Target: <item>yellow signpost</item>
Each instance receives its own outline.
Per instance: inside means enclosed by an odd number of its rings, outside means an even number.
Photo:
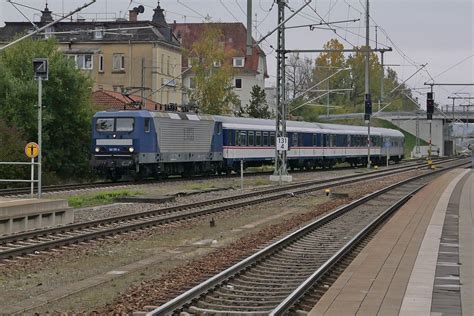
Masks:
[[[27,144],[26,145],[24,150],[27,157],[31,158],[31,197],[33,197],[34,187],[34,161],[37,156],[38,158],[39,152],[39,146],[36,142],[31,142]]]
[[[38,144],[34,142],[29,142],[25,147],[25,152],[26,156],[33,159],[37,157],[39,153],[39,146]]]

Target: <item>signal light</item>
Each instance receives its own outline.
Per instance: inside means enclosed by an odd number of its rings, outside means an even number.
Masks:
[[[371,95],[369,94],[365,94],[365,115],[372,115],[372,108]]]
[[[433,96],[434,98],[433,92],[428,92],[427,95],[427,118],[428,120],[432,120],[432,116],[434,112],[434,101]]]

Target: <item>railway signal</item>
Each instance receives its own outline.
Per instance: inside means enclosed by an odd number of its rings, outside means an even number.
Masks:
[[[427,95],[427,118],[428,120],[432,120],[432,116],[434,112],[434,96],[433,92],[428,92]]]
[[[364,102],[365,106],[365,112],[364,119],[365,121],[369,121],[370,117],[372,114],[372,106],[371,95],[369,94],[365,94],[365,98]]]

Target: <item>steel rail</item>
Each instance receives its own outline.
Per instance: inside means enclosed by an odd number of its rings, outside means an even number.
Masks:
[[[271,311],[270,316],[276,316],[283,315],[291,309],[303,296],[307,291],[313,287],[316,282],[329,272],[332,267],[336,264],[368,235],[391,215],[410,199],[413,196],[427,184],[422,184],[417,188],[401,198],[394,204],[388,208],[355,236],[310,276],[297,288],[280,303],[275,309]]]
[[[197,176],[188,178],[176,177],[172,177],[165,180],[145,180],[134,182],[136,181],[128,181],[110,182],[108,181],[92,183],[67,184],[63,185],[52,185],[43,187],[41,191],[50,193],[74,190],[90,189],[112,187],[124,186],[143,185],[159,183],[170,182],[188,181],[196,179],[212,179],[216,178],[239,177],[239,174],[234,174],[230,175]],[[10,188],[0,189],[0,196],[11,196],[29,194],[30,192],[30,187],[19,187],[15,188]],[[250,172],[244,173],[244,177],[270,174],[273,172]],[[409,163],[413,162],[418,163],[417,161],[422,159],[411,160],[404,163]],[[312,172],[320,172],[325,169],[319,169]],[[342,169],[349,169],[352,167],[343,167]],[[305,170],[297,172],[310,172]],[[391,169],[397,169],[392,167]],[[334,170],[340,169],[338,168]]]
[[[320,185],[324,184],[328,186],[337,184],[341,185],[353,183],[352,181],[342,182],[340,181],[360,178],[360,181],[367,180],[379,177],[383,175],[389,175],[400,172],[400,169],[405,169],[402,171],[410,171],[418,168],[418,165],[413,166],[409,165],[396,168],[379,171],[373,171],[362,175],[360,174],[349,175],[337,178],[333,178],[322,180],[315,180],[303,181],[296,184],[289,185],[282,187],[278,186],[270,189],[259,190],[254,192],[225,197],[207,201],[181,205],[174,206],[166,208],[153,210],[132,214],[123,215],[102,219],[43,229],[8,235],[0,236],[0,245],[18,240],[24,240],[39,237],[43,237],[48,234],[63,233],[70,231],[95,227],[104,225],[108,225],[124,221],[128,221],[135,220],[147,217],[156,216],[188,209],[244,199],[265,194],[276,193],[310,185]],[[451,162],[447,160],[439,163]]]
[[[0,259],[4,259],[73,244],[137,230],[182,220],[201,216],[221,211],[244,207],[282,198],[282,191],[288,191],[295,195],[301,194],[327,187],[326,180],[298,184],[291,187],[278,187],[270,190],[260,191],[209,201],[172,207],[164,209],[151,211],[88,222],[81,223],[12,235],[7,235],[0,239],[0,247],[8,248],[0,251]],[[371,179],[387,175],[388,174],[379,172],[371,175],[361,176],[355,179],[339,180],[331,179],[333,187]],[[198,208],[205,206],[211,206],[223,202],[231,202],[233,203],[202,209]],[[34,239],[49,238],[53,240],[43,241],[34,244]],[[14,246],[15,243],[28,242],[28,245]],[[299,187],[303,187],[300,191],[291,191]],[[94,231],[80,232],[88,229],[97,229]],[[315,184],[317,187],[304,188]],[[249,201],[249,197],[259,197]],[[197,211],[188,210],[198,207]],[[59,236],[62,234],[69,234],[69,236]],[[243,199],[242,201],[235,203],[238,199]],[[262,194],[270,194],[263,197]],[[391,174],[397,172],[392,170]]]
[[[147,314],[148,316],[155,315],[167,315],[179,310],[195,301],[211,290],[231,277],[246,269],[269,256],[273,253],[303,236],[353,209],[378,196],[406,184],[416,180],[464,165],[471,163],[469,161],[446,168],[434,171],[433,173],[420,175],[399,182],[365,196],[347,205],[338,208],[332,212],[303,227],[270,245],[203,282],[157,308]]]

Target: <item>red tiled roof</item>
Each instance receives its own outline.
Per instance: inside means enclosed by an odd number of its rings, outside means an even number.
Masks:
[[[219,28],[222,32],[225,51],[234,51],[234,57],[245,57],[245,66],[243,71],[257,73],[258,69],[259,56],[265,56],[265,54],[261,48],[257,45],[254,46],[252,56],[246,56],[247,31],[245,26],[240,22],[238,23],[177,23],[173,25],[173,31],[176,36],[181,39],[183,49],[191,50],[193,43],[199,40],[202,33],[207,25],[211,25]],[[183,55],[182,64],[183,69],[188,68],[188,60],[187,56]],[[266,64],[265,66],[264,73],[265,77],[268,77],[267,73]],[[255,44],[254,39],[253,42]]]
[[[94,105],[103,109],[116,109],[120,110],[127,109],[137,109],[137,106],[133,105],[132,102],[141,102],[141,97],[136,95],[130,95],[127,97],[121,93],[111,91],[103,90],[97,90],[92,93],[92,101]],[[149,100],[145,100],[145,105],[144,103],[143,109],[152,110],[156,109],[161,110],[161,105]]]

